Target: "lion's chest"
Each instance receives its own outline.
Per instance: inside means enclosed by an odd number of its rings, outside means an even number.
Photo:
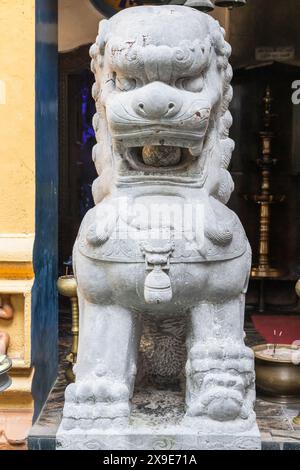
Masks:
[[[149,263],[149,254],[165,255],[165,262],[170,264],[187,263],[196,263],[229,260],[242,255],[246,251],[247,239],[239,220],[232,211],[216,201],[211,202],[205,199],[172,195],[148,195],[139,197],[118,197],[100,204],[91,210],[86,216],[81,227],[77,242],[79,251],[85,256],[95,260],[122,263]]]
[[[247,275],[248,265],[245,255],[235,259],[216,263],[190,263],[172,264],[167,272],[170,279],[172,294],[172,300],[168,303],[163,303],[159,305],[148,305],[145,301],[144,293],[146,276],[148,272],[145,268],[145,264],[139,263],[115,263],[92,260],[83,256],[75,249],[76,272],[79,289],[87,300],[94,303],[119,304],[125,307],[143,312],[163,313],[180,314],[201,301],[222,302],[229,291],[234,295],[239,295],[244,286]]]
[[[74,258],[79,288],[91,302],[119,303],[130,308],[168,312],[172,308],[179,311],[185,310],[197,302],[209,300],[221,301],[228,292],[238,293],[242,290],[246,275],[244,254],[246,250],[247,242],[244,232],[237,217],[223,205],[216,205],[203,200],[164,195],[157,197],[151,195],[135,199],[137,203],[132,205],[132,200],[116,198],[105,204],[101,204],[88,213],[83,223],[77,240]]]

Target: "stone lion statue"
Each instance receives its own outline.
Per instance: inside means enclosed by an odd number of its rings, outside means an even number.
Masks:
[[[66,391],[62,429],[66,432],[92,432],[128,427],[130,422],[130,402],[134,392],[138,350],[144,314],[159,319],[184,318],[187,326],[186,401],[185,425],[210,433],[245,432],[256,426],[253,408],[255,397],[253,352],[244,345],[244,302],[251,262],[251,251],[239,218],[225,206],[233,190],[233,181],[227,170],[234,145],[228,135],[232,120],[228,107],[232,97],[231,79],[232,71],[228,61],[231,49],[218,22],[209,16],[187,7],[169,6],[146,6],[127,9],[100,23],[99,34],[90,51],[92,59],[91,66],[96,78],[93,91],[97,111],[93,122],[97,140],[93,153],[93,159],[99,176],[93,184],[95,207],[87,213],[82,223],[74,248],[74,269],[77,280],[80,310],[80,331],[78,360],[75,370],[77,383],[69,385]]]

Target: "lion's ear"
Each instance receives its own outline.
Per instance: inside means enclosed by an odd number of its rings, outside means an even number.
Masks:
[[[97,35],[96,42],[91,46],[90,51],[90,57],[95,61],[96,61],[98,56],[104,56],[106,43],[107,43],[107,39],[109,27],[109,21],[105,19],[103,19],[99,24],[98,37]],[[95,74],[96,69],[94,68],[93,70],[93,64],[92,66],[92,70]]]
[[[103,19],[99,24],[98,37],[97,35],[96,44],[98,45],[99,49],[101,55],[104,55],[107,38],[109,27],[109,20],[105,19]]]

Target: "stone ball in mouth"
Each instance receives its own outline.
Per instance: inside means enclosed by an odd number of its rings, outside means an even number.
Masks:
[[[169,146],[149,146],[145,145],[142,150],[142,156],[144,164],[149,166],[158,167],[165,167],[174,166],[179,164],[181,159],[181,150],[179,147]]]

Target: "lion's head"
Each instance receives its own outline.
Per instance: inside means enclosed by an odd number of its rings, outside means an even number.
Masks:
[[[232,69],[228,62],[231,49],[224,39],[224,31],[214,19],[193,9],[179,6],[150,6],[132,8],[118,13],[109,20],[104,20],[100,23],[99,32],[96,42],[91,48],[92,68],[96,78],[93,90],[97,111],[93,121],[98,143],[95,147],[93,156],[99,177],[94,184],[94,195],[96,204],[116,186],[141,181],[163,180],[167,184],[189,185],[206,189],[208,193],[226,203],[233,189],[232,180],[227,170],[233,148],[233,141],[227,137],[232,118],[227,108],[233,95],[231,87]]]

